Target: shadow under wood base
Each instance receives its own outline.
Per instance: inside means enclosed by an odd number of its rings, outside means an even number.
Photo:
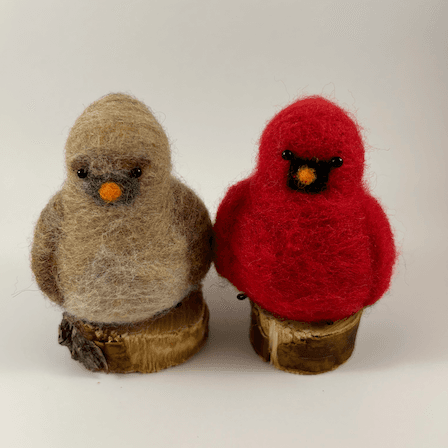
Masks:
[[[315,322],[309,323],[277,318],[251,301],[251,316],[250,341],[255,351],[263,360],[272,364],[278,369],[297,374],[318,374],[333,370],[348,360],[354,349],[356,336],[363,309],[348,318],[332,322]]]
[[[150,373],[183,363],[202,348],[206,341],[208,336],[209,310],[203,298],[201,291],[194,291],[188,296],[176,307],[164,314],[145,321],[129,324],[106,324],[87,322],[65,313],[59,328],[59,343],[69,348],[72,358],[80,362],[89,370],[111,373],[129,373],[133,372]]]

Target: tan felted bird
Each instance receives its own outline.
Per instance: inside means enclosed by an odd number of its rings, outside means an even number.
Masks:
[[[143,103],[128,95],[110,94],[91,104],[76,121],[66,143],[67,180],[43,210],[36,226],[32,250],[32,268],[38,285],[45,294],[65,310],[59,333],[59,342],[69,347],[73,358],[82,362],[88,369],[110,372],[152,372],[181,363],[199,350],[208,336],[208,309],[203,299],[201,283],[211,264],[213,240],[212,225],[204,204],[193,191],[171,175],[171,159],[169,143],[163,128]]]

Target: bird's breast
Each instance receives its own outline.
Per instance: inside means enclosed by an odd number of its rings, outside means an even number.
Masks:
[[[187,261],[187,241],[169,222],[156,226],[147,225],[143,222],[124,221],[120,223],[103,223],[102,231],[95,225],[74,226],[74,223],[65,226],[58,255],[59,281],[65,299],[64,306],[68,312],[80,318],[96,322],[130,322],[147,319],[173,306],[181,300],[189,290],[188,275],[190,268]]]
[[[238,256],[235,264],[248,284],[244,291],[250,290],[260,295],[272,295],[298,298],[312,295],[332,287],[340,290],[341,294],[346,290],[352,290],[359,286],[360,293],[364,294],[365,279],[370,276],[369,242],[359,210],[355,208],[335,208],[327,210],[314,207],[298,209],[294,214],[283,212],[269,216],[254,213],[243,216],[233,243],[237,249]]]

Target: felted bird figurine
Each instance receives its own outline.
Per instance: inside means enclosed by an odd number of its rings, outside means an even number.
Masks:
[[[36,226],[32,250],[32,268],[38,285],[45,294],[65,310],[60,330],[60,343],[69,347],[73,356],[90,369],[111,372],[151,372],[183,362],[204,344],[208,333],[208,308],[203,300],[201,283],[211,264],[213,239],[212,225],[204,204],[193,191],[172,176],[169,142],[163,129],[149,109],[134,97],[123,94],[110,94],[91,104],[77,120],[70,132],[65,148],[67,177],[60,191],[56,193],[42,212]]]
[[[363,181],[365,151],[358,127],[346,112],[334,103],[318,96],[300,99],[279,112],[267,125],[261,137],[257,165],[252,175],[230,188],[219,206],[215,223],[216,243],[215,263],[217,271],[251,299],[252,307],[251,341],[258,354],[284,370],[301,373],[316,373],[334,369],[351,355],[362,309],[376,302],[389,287],[396,256],[394,240],[387,216],[376,199],[372,197]],[[338,342],[328,340],[322,349],[323,339],[333,333],[339,337],[345,332],[346,339]],[[320,346],[313,352],[311,341],[319,341]],[[308,345],[300,348],[300,341],[306,341]],[[325,349],[337,346],[339,351]]]

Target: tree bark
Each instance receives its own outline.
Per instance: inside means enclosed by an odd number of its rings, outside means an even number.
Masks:
[[[209,312],[201,291],[194,291],[177,306],[166,313],[146,321],[130,324],[106,324],[87,322],[78,319],[65,313],[59,329],[59,343],[69,348],[72,358],[80,362],[89,370],[111,373],[127,373],[134,372],[149,373],[154,372],[183,363],[202,348],[208,337]]]
[[[363,309],[347,318],[333,322],[329,321],[308,323],[277,318],[251,301],[251,316],[250,341],[255,351],[263,360],[272,364],[278,369],[293,373],[304,374],[318,374],[333,370],[348,360],[354,349],[357,332]]]

